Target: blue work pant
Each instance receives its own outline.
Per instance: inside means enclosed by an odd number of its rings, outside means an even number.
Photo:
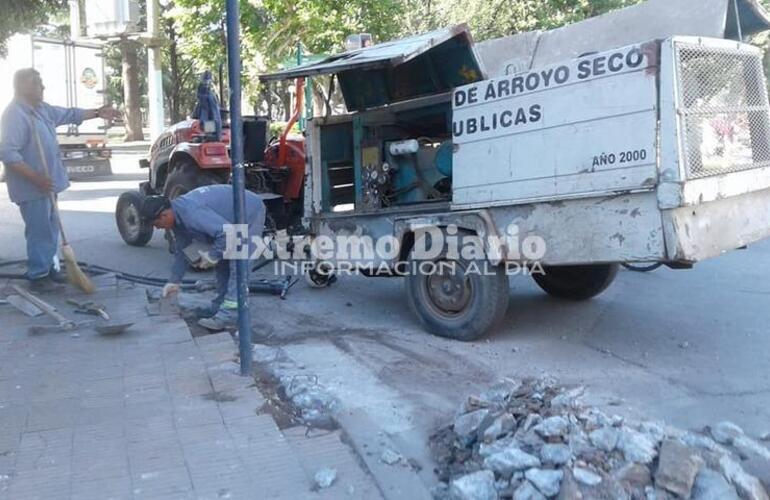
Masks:
[[[229,306],[224,308],[232,308],[233,303],[237,303],[237,283],[236,262],[238,261],[222,259],[215,267],[215,273],[217,285],[217,290],[218,294],[214,300],[214,306],[218,309],[224,306]]]
[[[215,266],[215,273],[217,285],[217,295],[213,302],[214,307],[218,309],[232,309],[236,308],[237,302],[237,281],[236,260],[223,259]],[[249,230],[249,241],[248,245],[250,257],[256,248],[251,239],[255,236],[261,237],[264,230],[264,225],[265,211],[260,211],[255,218],[248,222]],[[249,272],[252,264],[252,260],[248,260]]]
[[[19,203],[21,214],[25,224],[25,234],[27,250],[27,279],[38,279],[48,275],[53,265],[58,246],[59,228],[52,202],[49,197]]]

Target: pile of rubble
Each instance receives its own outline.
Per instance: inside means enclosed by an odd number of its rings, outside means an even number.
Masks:
[[[736,425],[725,421],[701,432],[685,431],[652,421],[632,422],[618,416],[609,416],[594,408],[583,406],[578,402],[583,388],[568,390],[547,382],[528,380],[521,382],[505,379],[481,395],[467,398],[452,424],[439,430],[431,439],[431,448],[438,466],[437,472],[441,482],[433,489],[435,499],[468,500],[512,499],[517,500],[556,499],[661,500],[679,498],[705,500],[768,500],[767,490],[760,480],[744,470],[742,459],[759,460],[760,468],[770,472],[770,450],[758,441],[750,438]]]

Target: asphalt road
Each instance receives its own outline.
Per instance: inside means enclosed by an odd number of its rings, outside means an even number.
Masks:
[[[285,301],[265,295],[252,298],[256,341],[280,346],[309,373],[314,373],[346,406],[364,411],[382,429],[407,441],[416,433],[423,437],[439,422],[449,417],[465,393],[470,393],[502,376],[549,375],[566,384],[585,384],[590,400],[616,413],[663,419],[681,427],[699,427],[725,419],[733,420],[754,435],[770,430],[770,338],[767,319],[770,309],[770,243],[764,243],[711,260],[684,272],[662,269],[646,274],[623,271],[610,289],[597,299],[584,303],[567,303],[545,296],[528,277],[511,278],[511,303],[503,326],[485,340],[462,344],[424,334],[408,309],[400,280],[343,277],[330,289],[314,290],[299,282]],[[77,183],[60,198],[66,226],[80,259],[144,275],[166,277],[171,258],[159,233],[147,248],[130,248],[122,242],[115,227],[113,210],[119,193],[135,187],[146,175],[136,167],[139,154],[126,153],[116,156],[113,178]],[[15,206],[9,203],[4,187],[0,187],[0,260],[24,257],[23,228]]]

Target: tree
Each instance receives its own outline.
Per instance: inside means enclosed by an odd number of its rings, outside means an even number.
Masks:
[[[163,20],[163,26],[167,42],[163,49],[164,79],[164,94],[171,123],[180,122],[194,108],[196,97],[196,88],[197,78],[194,62],[190,57],[183,54],[180,49],[180,45],[184,42],[177,31],[173,21],[166,16]]]
[[[241,0],[242,47],[244,95],[254,104],[265,100],[265,110],[278,105],[285,115],[288,111],[287,85],[279,85],[268,91],[259,86],[258,75],[263,72],[280,68],[287,60],[292,60],[298,43],[302,43],[307,52],[318,54],[339,52],[342,48],[342,43],[347,35],[360,32],[371,32],[379,41],[388,40],[398,34],[399,20],[403,0],[296,0],[292,2],[281,0],[265,0],[261,2]],[[177,0],[167,14],[173,21],[176,30],[184,41],[180,46],[183,53],[194,61],[197,71],[208,69],[216,71],[220,62],[226,60],[224,27],[225,9],[223,0]]]
[[[7,49],[6,44],[7,40],[16,33],[21,33],[33,30],[48,22],[49,17],[62,11],[67,6],[67,0],[3,0],[3,4],[0,10],[0,55],[4,55]]]
[[[641,0],[461,0],[404,0],[407,6],[403,20],[401,34],[406,35],[422,32],[464,22],[470,26],[475,40],[479,41],[534,30],[548,30],[634,4]]]
[[[122,73],[124,94],[125,114],[125,141],[140,141],[144,139],[142,126],[141,101],[139,78],[140,71],[139,66],[138,47],[139,43],[124,38],[120,43],[120,48],[122,55]]]

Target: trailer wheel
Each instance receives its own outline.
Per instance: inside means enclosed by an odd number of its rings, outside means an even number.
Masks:
[[[600,264],[596,265],[554,266],[543,266],[544,274],[533,274],[533,278],[540,288],[550,295],[564,299],[578,301],[586,300],[598,295],[608,288],[615,278],[619,268],[619,264]]]
[[[503,266],[492,266],[486,262],[472,262],[462,259],[452,260],[443,255],[433,261],[410,259],[410,266],[405,279],[406,294],[411,308],[426,329],[435,335],[463,341],[472,341],[480,338],[501,321],[507,309],[509,298],[509,282]],[[473,269],[474,263],[479,272]]]
[[[153,233],[153,226],[142,219],[139,214],[139,210],[143,197],[141,193],[137,191],[129,191],[120,195],[117,203],[116,212],[116,221],[119,232],[122,238],[128,245],[135,246],[144,246],[151,240]]]

